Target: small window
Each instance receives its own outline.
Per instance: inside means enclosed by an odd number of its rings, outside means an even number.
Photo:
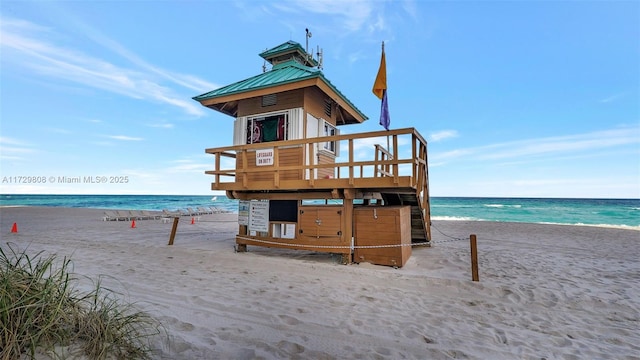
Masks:
[[[338,134],[337,131],[336,127],[326,121],[323,121],[323,136],[333,136]],[[328,151],[335,154],[337,149],[336,141],[329,141],[323,143],[323,150]]]
[[[288,140],[288,123],[286,114],[278,114],[275,115],[251,118],[247,119],[247,138],[246,143],[249,144],[266,142]]]
[[[264,95],[262,98],[262,107],[264,107],[271,106],[276,104],[277,100],[276,94],[270,94],[268,95]]]

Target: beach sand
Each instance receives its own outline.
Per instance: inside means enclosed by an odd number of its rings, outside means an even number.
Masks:
[[[102,221],[103,211],[91,209],[0,207],[0,246],[5,250],[10,244],[33,255],[40,251],[71,257],[75,273],[96,279],[101,276],[103,285],[123,293],[123,298],[133,302],[163,323],[169,337],[155,339],[155,359],[640,359],[640,231],[593,227],[490,222],[433,221],[433,248],[415,248],[405,267],[398,269],[368,264],[341,265],[339,255],[252,247],[245,253],[234,253],[234,235],[238,227],[236,214],[205,215],[193,225],[186,216],[180,222],[174,246],[167,245],[172,224],[156,220],[137,221],[134,229],[129,221]],[[469,234],[477,234],[480,282],[471,282]],[[18,224],[18,233],[9,233],[14,222]]]

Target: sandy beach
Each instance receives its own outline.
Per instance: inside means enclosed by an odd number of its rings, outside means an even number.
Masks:
[[[234,253],[234,235],[238,227],[236,214],[203,215],[194,225],[186,216],[180,222],[173,247],[167,245],[172,224],[156,220],[139,220],[133,229],[130,221],[102,221],[103,210],[29,207],[0,207],[0,247],[26,249],[31,255],[42,251],[72,258],[75,273],[95,279],[101,277],[104,285],[123,293],[123,297],[153,315],[166,329],[169,337],[155,339],[155,359],[640,359],[640,231],[610,228],[512,223],[451,221],[433,221],[433,248],[415,248],[405,267],[399,269],[368,264],[341,265],[339,256],[312,252],[250,247],[247,253]],[[480,282],[471,282],[469,234],[478,235]],[[13,223],[17,223],[18,233],[10,232]]]

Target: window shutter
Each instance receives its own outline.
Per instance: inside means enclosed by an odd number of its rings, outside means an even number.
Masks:
[[[234,126],[234,138],[233,145],[246,145],[247,136],[246,132],[247,126],[247,117],[240,117],[235,119]]]
[[[289,109],[288,124],[288,140],[303,139],[303,126],[302,115],[303,113],[302,108]]]

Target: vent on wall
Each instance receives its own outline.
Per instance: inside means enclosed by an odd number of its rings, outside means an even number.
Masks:
[[[264,95],[262,98],[262,105],[263,107],[275,105],[277,101],[277,99],[276,94],[270,94],[268,95]]]
[[[333,102],[331,100],[325,99],[324,106],[324,112],[330,119],[332,112],[332,106]]]

